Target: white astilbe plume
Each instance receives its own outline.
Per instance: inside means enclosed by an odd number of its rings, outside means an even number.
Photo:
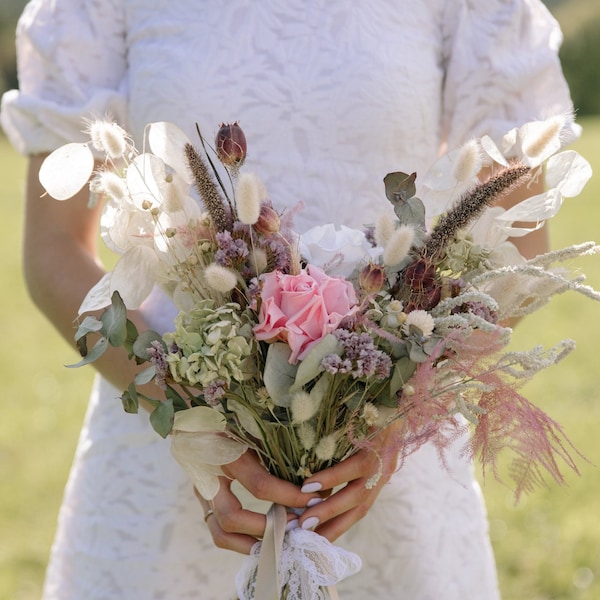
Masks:
[[[517,352],[507,352],[501,358],[498,365],[505,372],[516,379],[520,379],[529,380],[537,373],[557,363],[571,353],[575,348],[575,342],[569,339],[565,339],[547,351],[541,346],[537,346],[527,351]]]
[[[259,220],[261,203],[263,199],[262,194],[263,187],[258,177],[252,173],[242,173],[239,177],[236,188],[235,197],[238,217],[241,222],[247,225],[253,225]]]
[[[384,248],[383,259],[385,265],[390,266],[398,265],[402,260],[408,256],[415,238],[415,231],[413,227],[406,225],[402,225],[393,232]]]
[[[125,157],[129,145],[127,139],[127,132],[116,123],[102,120],[97,120],[89,123],[89,133],[93,147],[97,150],[106,154],[113,160]]]
[[[204,271],[204,277],[208,286],[217,291],[223,293],[227,293],[236,287],[237,282],[237,278],[234,272],[216,263],[209,264]]]
[[[480,145],[476,140],[470,140],[461,147],[457,155],[453,170],[453,175],[458,183],[468,182],[473,180],[481,170],[483,162],[483,157]]]
[[[395,230],[396,226],[395,220],[388,215],[384,213],[377,218],[375,226],[375,240],[378,246],[385,247]]]
[[[485,272],[473,279],[472,284],[483,289],[496,299],[500,307],[499,318],[518,317],[533,313],[548,302],[552,296],[570,290],[575,291],[596,301],[600,301],[600,293],[589,286],[583,284],[580,277],[570,279],[557,270],[547,270],[547,266],[552,263],[568,260],[576,256],[600,253],[600,248],[592,243],[588,243],[541,255],[522,265],[504,267]]]

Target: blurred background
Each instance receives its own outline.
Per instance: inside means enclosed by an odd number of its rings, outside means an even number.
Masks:
[[[33,600],[40,597],[44,571],[56,523],[56,517],[84,412],[93,374],[91,369],[67,370],[62,365],[75,361],[75,354],[40,316],[27,297],[22,280],[20,258],[25,161],[13,151],[0,131],[0,213],[2,217],[0,307],[0,375],[3,382],[0,418],[0,600]],[[515,504],[512,491],[487,475],[483,484],[504,600],[597,600],[600,596],[600,445],[597,441],[600,429],[600,381],[597,354],[600,305],[574,294],[562,296],[517,327],[514,348],[525,349],[539,343],[549,347],[565,337],[578,341],[575,353],[543,374],[525,388],[524,393],[560,423],[582,456],[577,462],[582,474],[565,472],[567,484],[560,488],[552,482]],[[596,175],[580,197],[568,201],[549,227],[554,248],[593,239],[600,240],[600,3],[596,0],[547,0],[546,4],[560,22],[565,37],[560,56],[584,133],[574,147],[593,164]],[[14,30],[25,0],[0,0],[0,93],[16,86]],[[590,284],[600,290],[600,256],[579,261],[570,267],[586,273]]]

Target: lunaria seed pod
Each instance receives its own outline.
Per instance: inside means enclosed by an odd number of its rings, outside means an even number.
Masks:
[[[246,136],[237,121],[232,124],[221,124],[215,139],[215,145],[218,158],[226,167],[235,168],[239,168],[243,163],[246,157],[247,147]]]

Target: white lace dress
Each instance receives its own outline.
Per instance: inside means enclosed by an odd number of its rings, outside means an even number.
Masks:
[[[392,170],[425,172],[442,147],[485,132],[497,135],[525,121],[572,107],[556,55],[561,36],[556,24],[538,0],[370,0],[366,3],[340,0],[35,0],[25,11],[18,32],[21,89],[3,96],[2,127],[22,153],[42,152],[82,137],[82,116],[113,114],[140,138],[147,121],[172,120],[193,135],[195,121],[210,136],[220,122],[239,120],[249,139],[248,166],[265,178],[272,200],[279,207],[305,203],[296,225],[331,222],[359,227],[387,208],[381,179]],[[115,389],[99,379],[94,389],[65,496],[45,584],[45,600],[225,599],[234,597],[233,579],[242,556],[215,549],[188,481],[170,456],[168,444],[151,431],[146,415],[124,415]],[[363,556],[363,571],[338,587],[343,600],[382,598],[421,600],[494,600],[499,593],[480,492],[457,446],[445,471],[431,448],[423,448],[391,479],[371,512],[338,542]],[[155,296],[146,308],[148,318],[156,327],[169,327],[169,305]]]

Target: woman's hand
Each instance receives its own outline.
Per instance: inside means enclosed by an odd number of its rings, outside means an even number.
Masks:
[[[266,516],[243,508],[241,502],[231,490],[231,482],[235,479],[257,499],[280,504],[289,508],[305,508],[320,495],[314,493],[303,493],[298,486],[269,474],[252,451],[247,451],[237,461],[221,466],[225,476],[220,478],[219,491],[212,501],[208,502],[196,494],[204,508],[206,521],[216,547],[232,550],[244,554],[249,554],[252,547],[263,535],[266,527]],[[296,525],[296,516],[289,512],[288,521],[292,526]]]
[[[332,494],[321,502],[314,504],[303,513],[299,520],[300,527],[314,530],[332,542],[344,533],[365,516],[374,503],[382,488],[388,481],[397,468],[399,441],[403,428],[402,420],[398,420],[377,434],[372,440],[373,446],[369,449],[362,449],[352,456],[332,467],[315,474],[304,482],[302,489],[308,493],[318,492],[324,497],[336,487],[346,485],[342,489]],[[376,482],[371,486],[374,476]]]

